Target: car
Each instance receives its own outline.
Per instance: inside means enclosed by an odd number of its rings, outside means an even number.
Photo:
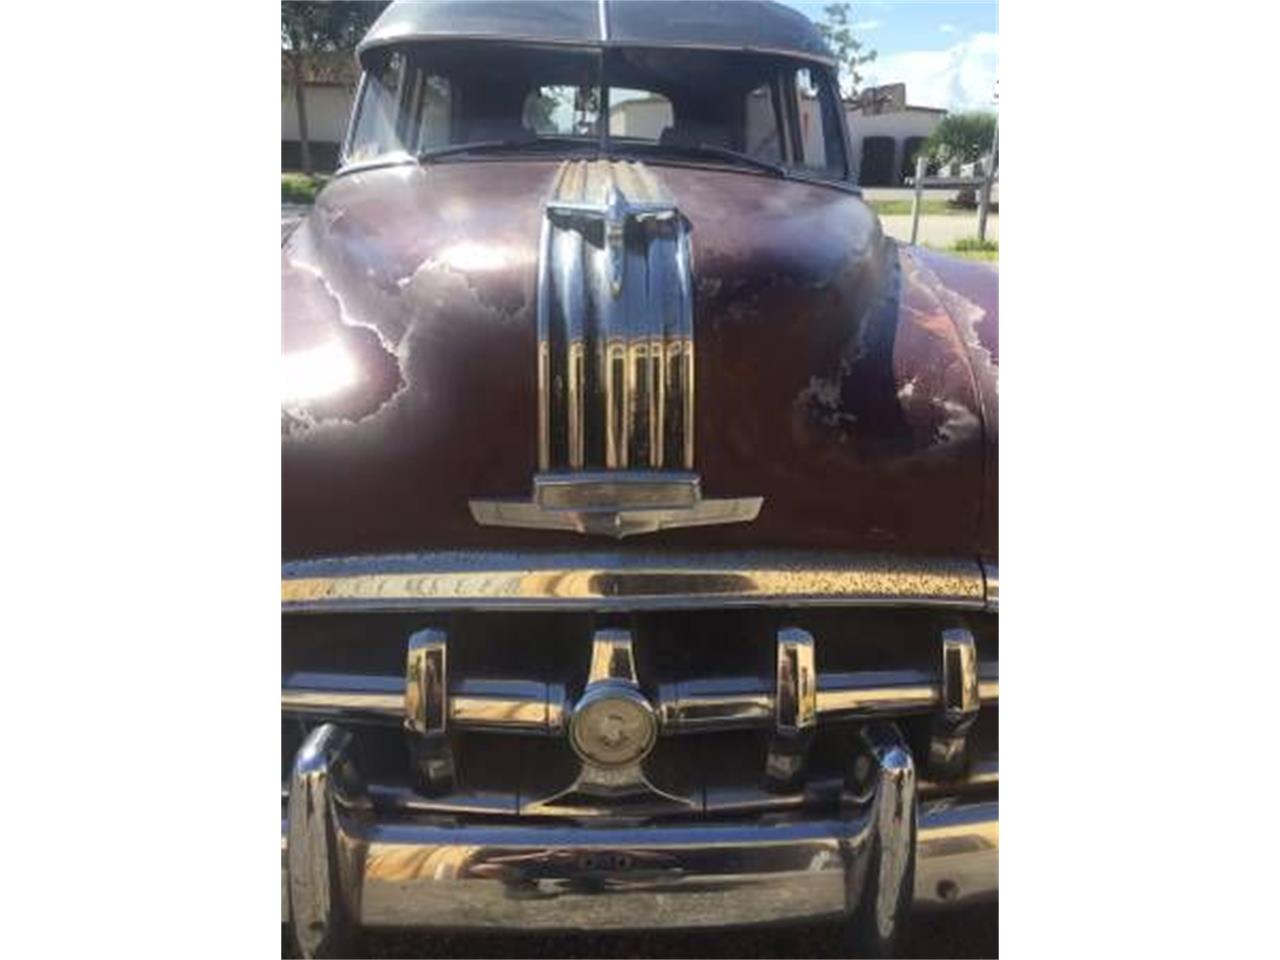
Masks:
[[[888,239],[855,182],[835,60],[810,20],[779,3],[466,2],[392,2],[358,47],[361,77],[340,168],[282,242],[282,908],[303,956],[350,955],[368,928],[627,931],[831,923],[862,954],[889,955],[918,910],[961,907],[998,897],[998,303],[996,271]]]

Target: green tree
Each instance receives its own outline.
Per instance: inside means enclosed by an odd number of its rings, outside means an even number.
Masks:
[[[877,52],[872,49],[864,51],[862,43],[855,38],[851,21],[851,4],[847,2],[836,2],[825,6],[823,10],[825,21],[817,25],[820,32],[832,50],[837,61],[842,95],[847,99],[857,96],[863,77],[857,68],[876,59]]]
[[[951,114],[944,117],[922,148],[930,159],[942,164],[954,162],[965,163],[974,162],[985,156],[992,146],[996,125],[996,114],[985,111],[968,112]]]
[[[335,51],[352,51],[376,18],[388,4],[388,0],[380,2],[356,2],[352,0],[336,0],[332,2],[303,2],[299,0],[281,0],[282,50],[288,63],[295,99],[295,107],[298,117],[301,160],[304,172],[314,173],[310,149],[304,89],[308,69],[317,53]]]

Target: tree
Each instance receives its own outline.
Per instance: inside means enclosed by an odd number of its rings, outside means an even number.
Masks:
[[[854,37],[851,21],[851,4],[847,2],[835,2],[824,7],[825,22],[818,24],[818,29],[834,53],[837,61],[842,96],[849,99],[856,96],[863,78],[858,69],[861,65],[874,61],[877,55],[875,50],[863,51],[863,44]]]
[[[352,0],[336,0],[332,2],[302,2],[298,0],[284,0],[281,4],[282,49],[289,66],[298,118],[301,160],[304,172],[311,174],[313,170],[310,148],[305,99],[305,81],[317,54],[322,52],[352,51],[368,29],[386,6],[388,2],[356,2]]]
[[[969,112],[950,114],[943,118],[922,147],[929,158],[943,164],[954,162],[965,163],[975,162],[987,154],[992,147],[996,125],[996,114],[985,111]]]

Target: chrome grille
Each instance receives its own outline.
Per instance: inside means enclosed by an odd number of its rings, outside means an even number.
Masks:
[[[283,706],[287,730],[301,731],[325,719],[341,718],[378,760],[368,766],[383,772],[374,794],[393,806],[457,816],[594,816],[621,812],[607,800],[566,808],[545,802],[573,784],[576,760],[565,729],[590,667],[592,635],[602,630],[633,638],[636,678],[658,714],[661,736],[643,765],[645,777],[657,791],[689,802],[645,807],[643,815],[673,817],[754,814],[836,803],[858,725],[873,718],[894,718],[919,754],[946,764],[923,773],[960,790],[968,779],[992,785],[998,679],[995,615],[902,609],[766,609],[628,612],[628,614],[447,611],[415,614],[298,614],[285,617]],[[428,707],[406,698],[406,656],[423,633],[448,643],[447,674],[433,703],[441,718],[421,729],[440,733],[435,742],[416,727],[410,713]],[[814,675],[813,724],[802,737],[803,700],[788,699],[778,664],[779,639],[811,637]],[[978,723],[949,694],[944,657],[943,635],[976,637]],[[791,648],[792,663],[805,661]]]
[[[621,161],[578,161],[564,164],[544,217],[538,295],[539,464],[541,471],[607,469],[693,469],[694,359],[688,227],[652,172],[641,164]]]

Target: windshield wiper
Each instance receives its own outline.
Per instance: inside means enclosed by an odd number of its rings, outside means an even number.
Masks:
[[[543,136],[534,135],[526,137],[484,140],[445,145],[418,152],[417,159],[421,162],[429,162],[438,158],[461,154],[519,149],[542,144],[557,143],[562,144],[567,142],[575,145],[594,146],[593,142],[576,138],[561,136]]]
[[[659,143],[627,144],[627,146],[640,146],[655,151],[665,151],[680,152],[703,155],[745,164],[784,179],[790,178],[790,172],[779,164],[756,157],[733,149],[706,143],[680,143]]]

